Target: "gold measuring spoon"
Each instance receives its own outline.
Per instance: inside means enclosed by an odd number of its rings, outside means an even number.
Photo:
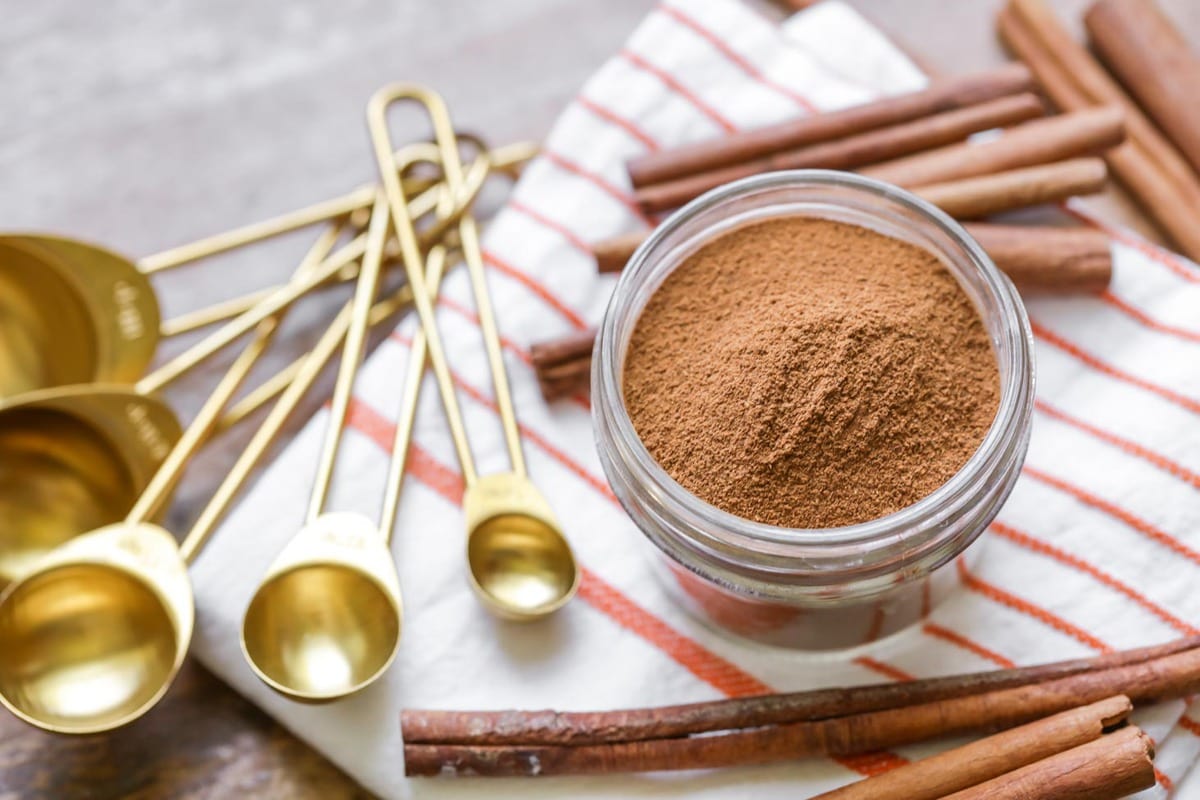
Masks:
[[[47,387],[94,382],[131,383],[145,372],[160,340],[239,314],[266,297],[267,289],[170,320],[162,321],[159,305],[149,281],[150,275],[320,222],[347,218],[356,212],[364,214],[373,201],[376,187],[366,184],[342,196],[133,261],[98,245],[51,235],[0,235],[0,399]],[[505,172],[517,171],[526,157],[521,147],[494,150],[494,167]],[[407,181],[411,191],[425,193],[436,180],[424,178]]]
[[[367,114],[374,150],[422,328],[465,482],[464,511],[468,530],[467,553],[472,586],[487,608],[502,617],[518,620],[536,620],[562,607],[578,591],[579,573],[575,558],[547,502],[528,478],[485,277],[474,219],[467,213],[460,219],[458,231],[475,298],[505,436],[513,468],[512,472],[481,476],[477,475],[433,310],[428,284],[421,272],[421,254],[417,234],[405,211],[409,201],[396,171],[386,116],[390,105],[405,98],[423,104],[430,116],[449,190],[455,191],[463,179],[454,131],[445,104],[439,96],[417,86],[398,84],[379,89],[370,100]]]
[[[317,475],[304,526],[275,561],[251,602],[243,624],[242,642],[247,659],[261,679],[278,691],[301,700],[318,701],[339,697],[371,682],[389,666],[399,641],[401,608],[400,586],[385,538],[370,520],[360,514],[323,512],[357,373],[363,354],[370,306],[377,291],[388,222],[386,200],[380,195],[371,221],[367,250],[357,283],[350,328],[346,337]]]
[[[364,689],[386,671],[398,650],[402,625],[402,603],[399,582],[390,546],[424,367],[424,344],[419,334],[414,342],[405,379],[379,525],[361,514],[324,511],[368,323],[364,308],[377,289],[379,268],[365,258],[355,301],[355,316],[346,341],[323,449],[304,527],[275,559],[249,604],[243,620],[241,643],[247,662],[262,681],[281,694],[301,702],[329,702]],[[427,256],[431,284],[439,282],[446,260],[446,248],[436,244]],[[372,229],[382,240],[387,235],[390,211],[382,194]],[[403,150],[400,159],[409,164],[422,155],[437,159],[437,148],[419,143]],[[475,161],[472,174],[487,174],[487,157]],[[445,202],[438,209],[443,218],[451,209]]]

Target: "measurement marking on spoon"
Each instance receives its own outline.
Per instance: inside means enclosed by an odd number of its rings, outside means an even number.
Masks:
[[[155,461],[163,461],[170,450],[170,443],[168,439],[150,417],[146,407],[142,404],[130,403],[125,406],[126,419],[133,425],[135,433],[141,443],[148,449]]]
[[[137,305],[138,291],[129,281],[119,280],[113,286],[113,300],[117,307],[117,321],[120,332],[125,339],[131,341],[143,338],[146,334],[146,328],[145,321],[141,312]]]

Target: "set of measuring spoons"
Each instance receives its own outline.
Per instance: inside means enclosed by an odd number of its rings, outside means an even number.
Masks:
[[[330,702],[362,690],[384,673],[397,655],[403,625],[400,583],[390,547],[426,360],[433,370],[465,483],[466,558],[471,587],[489,611],[513,620],[537,620],[564,606],[577,590],[580,572],[548,504],[528,477],[471,205],[489,173],[516,171],[535,151],[529,144],[476,152],[469,165],[442,98],[419,86],[396,84],[374,94],[366,112],[381,182],[298,211],[133,262],[92,245],[46,236],[0,236],[0,519],[0,705],[46,731],[81,734],[113,729],[140,717],[165,694],[187,655],[194,622],[194,602],[188,569],[324,368],[342,351],[327,426],[305,523],[263,577],[243,617],[242,648],[249,666],[269,687],[299,702]],[[356,376],[370,329],[412,304],[422,324],[410,350],[379,518],[325,510]],[[469,273],[512,471],[478,475],[433,310],[442,275],[460,259]],[[163,323],[148,275],[316,223],[326,226],[287,283]],[[270,403],[270,409],[186,535],[179,542],[159,521],[190,460],[206,442]],[[233,402],[292,303],[322,285],[354,279],[354,293],[309,353]],[[249,338],[192,421],[184,428],[159,394],[162,387],[249,334]],[[387,114],[401,103],[424,111],[433,139],[393,150]],[[160,337],[219,323],[221,328],[146,375]],[[397,291],[382,292],[385,264],[400,262],[408,282]]]

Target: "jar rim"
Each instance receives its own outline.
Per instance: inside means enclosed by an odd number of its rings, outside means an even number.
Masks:
[[[1028,424],[1033,393],[1032,335],[1027,314],[1014,286],[958,222],[930,203],[894,185],[852,173],[828,170],[791,170],[763,174],[740,179],[710,191],[675,211],[639,246],[627,264],[610,299],[598,334],[592,380],[598,394],[617,400],[611,403],[596,402],[595,414],[606,413],[604,423],[611,426],[637,464],[637,476],[668,512],[687,516],[699,510],[710,524],[721,528],[720,544],[751,552],[780,555],[817,562],[852,544],[859,553],[911,544],[906,533],[928,527],[970,501],[983,475],[1001,475],[1012,460],[1011,446]],[[1009,347],[993,349],[1001,376],[1000,402],[989,429],[974,453],[945,483],[915,503],[881,517],[859,523],[826,528],[789,528],[746,519],[714,506],[683,487],[650,454],[635,429],[624,400],[623,376],[617,368],[617,305],[634,287],[665,240],[697,214],[738,198],[777,188],[822,186],[868,193],[923,217],[963,251],[1007,322],[1002,329]]]

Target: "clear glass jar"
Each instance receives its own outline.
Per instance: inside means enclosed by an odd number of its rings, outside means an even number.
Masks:
[[[973,558],[980,549],[972,546],[994,518],[1016,480],[1028,447],[1034,387],[1032,336],[1026,312],[1012,284],[957,222],[916,196],[888,184],[842,172],[805,170],[773,173],[740,180],[698,198],[669,217],[634,254],[621,275],[599,331],[592,369],[593,416],[600,459],[614,492],[653,547],[659,573],[672,595],[700,618],[720,628],[760,642],[808,650],[844,649],[871,643],[920,621],[957,583],[958,571],[948,564],[958,557]],[[859,225],[922,247],[938,256],[977,307],[993,344],[1001,385],[998,413],[978,450],[947,483],[915,504],[887,516],[856,525],[823,529],[787,529],[746,520],[714,507],[684,489],[657,464],[638,437],[624,404],[622,381],[626,351],[642,308],[668,275],[703,244],[732,229],[761,219],[795,215],[824,218]]]

